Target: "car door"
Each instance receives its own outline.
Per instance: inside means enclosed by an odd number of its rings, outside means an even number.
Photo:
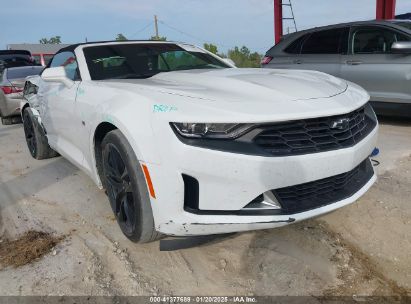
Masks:
[[[294,57],[294,69],[316,70],[339,77],[341,73],[341,61],[342,55],[346,53],[347,49],[349,31],[349,27],[340,27],[342,28],[337,28],[322,30],[314,32],[302,43],[301,52],[299,56]]]
[[[403,54],[393,54],[391,51],[392,44],[397,41],[411,41],[411,37],[406,34],[391,28],[382,26],[358,26],[352,27],[349,42],[349,52],[343,59],[341,77],[358,84],[368,91],[371,96],[371,101],[394,102],[411,102],[411,87],[410,83],[411,67],[411,55]]]
[[[80,119],[76,112],[76,103],[77,91],[81,82],[78,70],[77,60],[73,52],[66,52],[56,53],[49,67],[57,67],[61,66],[65,69],[67,77],[73,81],[72,85],[68,86],[60,82],[47,82],[43,81],[38,93],[42,101],[41,111],[42,121],[47,133],[49,144],[59,152],[80,166],[83,161],[83,154],[78,144],[81,134],[80,125],[81,127]]]

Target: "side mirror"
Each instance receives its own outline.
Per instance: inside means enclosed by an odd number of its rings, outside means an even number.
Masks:
[[[391,52],[395,54],[411,54],[411,42],[406,41],[402,41],[400,42],[395,42],[393,43],[391,48]]]
[[[230,66],[235,67],[236,67],[235,62],[229,58],[222,58],[223,61]]]
[[[63,84],[69,88],[73,86],[74,83],[75,82],[68,78],[65,70],[64,67],[54,67],[50,68],[46,68],[41,75],[42,79],[47,82],[58,82]]]

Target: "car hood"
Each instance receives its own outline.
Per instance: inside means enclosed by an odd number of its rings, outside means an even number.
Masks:
[[[277,100],[286,101],[290,101],[323,98],[334,96],[343,92],[347,89],[347,82],[324,73],[311,71],[252,69],[243,69],[229,68],[231,69],[197,70],[177,71],[160,73],[150,78],[141,80],[116,80],[114,82],[131,83],[143,85],[145,89],[154,90],[159,92],[201,99],[214,100],[235,101],[273,101]]]

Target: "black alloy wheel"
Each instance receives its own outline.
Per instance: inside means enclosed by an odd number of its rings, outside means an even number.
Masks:
[[[124,235],[133,242],[144,243],[151,242],[161,237],[161,234],[155,228],[152,206],[143,170],[142,169],[134,151],[127,139],[118,128],[106,134],[101,143],[101,150],[99,168],[101,168],[100,177],[109,199],[111,207],[114,213],[118,223]]]
[[[37,150],[37,145],[36,134],[34,129],[34,125],[30,115],[29,115],[28,111],[25,111],[24,116],[24,128],[25,136],[28,148],[32,156],[35,157],[37,153],[36,148]]]
[[[119,151],[115,145],[110,143],[105,146],[103,153],[103,167],[108,188],[107,190],[113,210],[123,231],[127,234],[131,234],[136,224],[135,207],[135,199],[132,187],[129,173]]]

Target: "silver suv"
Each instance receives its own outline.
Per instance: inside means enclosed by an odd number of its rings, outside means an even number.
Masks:
[[[411,117],[411,22],[404,20],[394,20],[390,21],[367,21],[334,25],[302,31],[285,36],[283,40],[268,51],[262,62],[263,68],[298,69],[315,70],[323,72],[357,83],[369,92],[373,106],[378,113],[383,114],[405,116]]]

